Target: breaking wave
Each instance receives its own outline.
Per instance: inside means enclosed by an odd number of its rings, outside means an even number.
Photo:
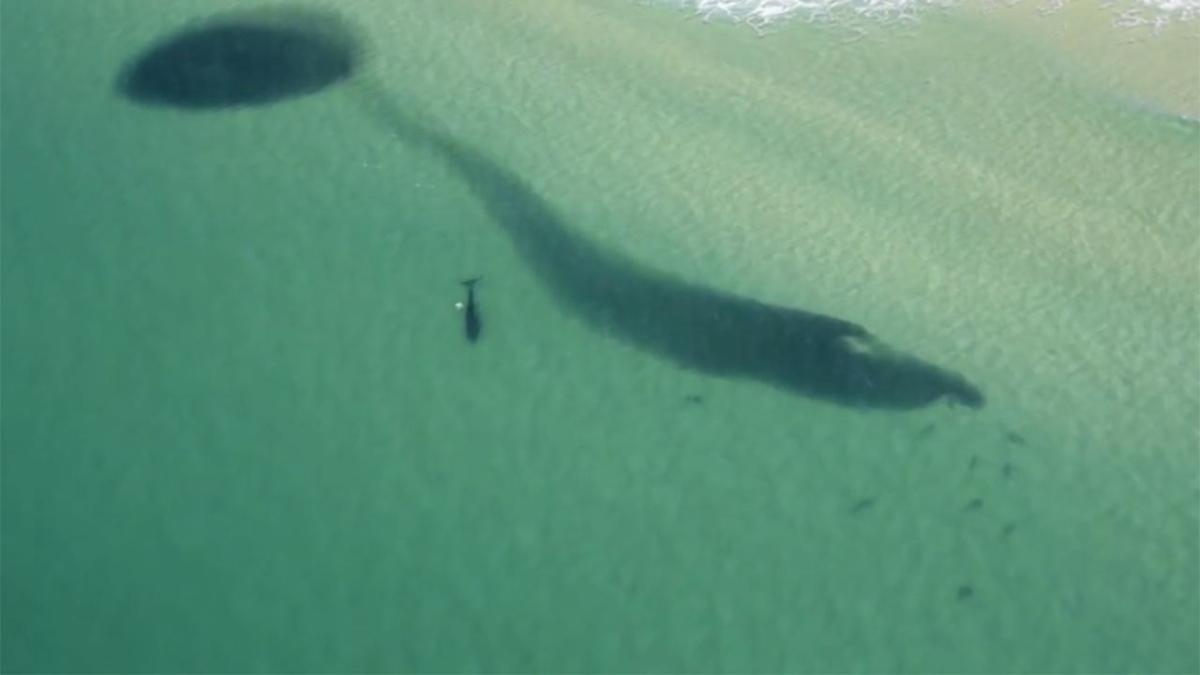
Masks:
[[[959,0],[649,0],[653,3],[676,7],[691,12],[707,21],[724,21],[745,24],[762,33],[793,20],[812,22],[907,21],[916,20],[923,13],[960,4]],[[1156,33],[1171,22],[1193,20],[1200,16],[1200,0],[1100,0],[1100,4],[1112,13],[1114,25],[1120,27],[1149,27]],[[1062,8],[1068,0],[1026,0],[1041,3],[1041,10],[1052,12]],[[1013,5],[1020,0],[985,0],[990,6]]]

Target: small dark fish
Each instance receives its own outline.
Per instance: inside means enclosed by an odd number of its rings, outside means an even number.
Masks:
[[[956,596],[959,601],[967,600],[974,595],[974,590],[972,586],[968,585],[960,585],[957,590]]]
[[[966,511],[976,511],[982,508],[983,504],[983,500],[980,498],[975,498],[966,504],[963,510]]]
[[[936,427],[936,423],[929,423],[921,428],[915,433],[915,437],[919,439],[925,438],[932,434]]]
[[[702,404],[705,400],[704,396],[699,394],[691,394],[684,396],[684,401],[691,404]]]
[[[1017,524],[1009,522],[1004,525],[1001,531],[1002,536],[1006,537],[1012,534],[1015,530]]]
[[[873,497],[868,497],[859,500],[852,505],[850,512],[853,515],[857,515],[872,508],[877,500]]]
[[[477,277],[465,280],[461,283],[467,288],[467,299],[465,305],[465,334],[469,342],[475,342],[478,338],[481,332],[482,324],[475,298],[474,287],[481,277]]]
[[[977,455],[972,455],[969,461],[968,466],[968,472],[973,471],[979,464],[979,459]]]
[[[1027,445],[1026,439],[1021,435],[1012,431],[1006,430],[1004,436],[1005,440],[1011,444],[1020,445]]]
[[[1016,472],[1016,466],[1009,462],[1005,462],[1001,468],[1001,473],[1004,478],[1011,478]]]

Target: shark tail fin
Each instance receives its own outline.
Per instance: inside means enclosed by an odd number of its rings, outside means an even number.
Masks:
[[[462,281],[461,283],[469,289],[473,288],[477,282],[481,280],[482,276],[477,276],[475,277],[469,278]]]

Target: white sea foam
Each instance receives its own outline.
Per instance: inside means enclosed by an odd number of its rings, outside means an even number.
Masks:
[[[960,4],[960,0],[650,0],[659,4],[670,5],[691,11],[705,20],[726,21],[745,24],[762,33],[788,21],[799,20],[810,22],[857,21],[862,19],[880,21],[914,20],[924,12]],[[1121,27],[1150,26],[1156,33],[1172,21],[1188,21],[1200,17],[1200,0],[1101,0],[1100,4],[1112,13],[1114,25]],[[1040,3],[1048,13],[1060,9],[1070,0],[1024,0]],[[983,0],[989,4],[1013,4],[1021,0]]]

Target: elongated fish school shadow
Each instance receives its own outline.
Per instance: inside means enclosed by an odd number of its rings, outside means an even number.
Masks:
[[[355,88],[378,121],[404,141],[430,149],[466,182],[493,220],[503,227],[526,262],[564,306],[600,329],[687,368],[716,376],[753,379],[799,394],[847,406],[910,410],[943,399],[977,409],[985,405],[982,392],[957,374],[888,348],[861,326],[838,318],[767,304],[681,281],[603,248],[572,232],[550,205],[516,175],[474,149],[403,111],[376,86],[364,82]]]
[[[563,305],[600,329],[687,368],[716,376],[753,379],[802,395],[854,407],[911,409],[942,399],[976,408],[984,405],[983,393],[959,375],[888,348],[861,326],[838,318],[766,304],[682,281],[603,248],[572,232],[550,205],[517,176],[468,145],[404,112],[378,85],[359,76],[351,90],[383,126],[409,143],[429,148],[465,181],[493,219],[504,228],[524,259]],[[306,9],[269,9],[219,16],[169,37],[131,60],[117,78],[117,91],[136,102],[195,109],[213,109],[269,103],[316,92],[352,76],[359,69],[362,51],[354,32],[334,14]],[[467,338],[478,337],[478,327],[467,324]]]
[[[208,19],[172,34],[133,57],[116,77],[116,92],[137,103],[198,110],[269,104],[284,99],[311,94],[352,76],[361,61],[360,43],[352,30],[333,13],[301,8],[271,8],[230,13]]]

